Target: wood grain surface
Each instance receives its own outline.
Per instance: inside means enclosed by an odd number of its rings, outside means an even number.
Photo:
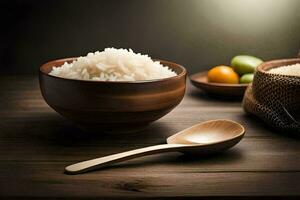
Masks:
[[[217,199],[225,199],[221,196],[232,196],[245,199],[267,196],[271,199],[276,198],[297,198],[300,194],[300,139],[294,137],[277,133],[267,127],[261,122],[245,114],[242,109],[239,101],[215,99],[208,96],[189,85],[186,95],[182,103],[170,113],[141,132],[130,134],[103,134],[100,129],[98,133],[85,133],[47,106],[41,96],[37,78],[33,76],[6,76],[0,78],[0,199],[11,198],[98,198],[102,199],[139,198],[180,198],[184,197],[197,198],[213,197]],[[64,167],[75,162],[151,145],[164,143],[167,137],[183,129],[203,121],[222,118],[236,120],[246,127],[246,137],[235,147],[228,151],[214,156],[193,158],[177,153],[169,153],[145,157],[118,164],[103,170],[90,173],[72,176],[63,174]]]

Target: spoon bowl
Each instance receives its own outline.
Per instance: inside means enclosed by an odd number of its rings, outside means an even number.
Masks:
[[[217,120],[212,120],[197,124],[167,138],[167,144],[183,144],[190,145],[183,148],[180,152],[192,154],[205,154],[217,152],[227,149],[235,145],[241,140],[244,135],[245,131],[244,127],[238,123],[230,120],[224,120],[221,119]]]
[[[85,172],[101,168],[116,163],[135,158],[158,153],[179,151],[178,152],[193,154],[209,154],[218,152],[223,151],[233,146],[239,142],[242,138],[244,136],[245,130],[243,126],[236,122],[229,120],[219,119],[221,120],[213,120],[200,123],[177,133],[167,138],[167,144],[162,144],[138,149],[103,157],[85,161],[68,166],[65,169],[65,173],[70,174],[76,174]]]

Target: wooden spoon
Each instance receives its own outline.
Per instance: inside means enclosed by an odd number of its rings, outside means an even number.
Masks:
[[[177,133],[167,138],[167,144],[162,144],[138,149],[115,154],[112,155],[94,159],[81,162],[65,167],[65,173],[70,174],[76,174],[85,172],[101,168],[113,164],[121,162],[127,160],[135,158],[158,153],[179,151],[184,153],[205,154],[217,152],[227,149],[233,146],[239,142],[244,135],[245,131],[244,127],[238,123],[233,121],[221,119],[222,120],[212,120],[197,124],[191,127]]]

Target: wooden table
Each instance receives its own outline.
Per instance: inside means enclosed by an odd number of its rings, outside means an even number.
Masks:
[[[265,196],[285,196],[296,198],[295,195],[300,195],[300,139],[281,135],[270,130],[261,122],[246,115],[243,111],[239,101],[224,101],[211,98],[193,88],[189,84],[187,93],[181,104],[169,114],[151,125],[144,131],[136,134],[116,135],[112,136],[102,134],[100,129],[98,134],[88,134],[81,131],[68,121],[49,108],[42,98],[40,92],[37,78],[30,76],[13,76],[9,77],[1,77],[0,84],[0,197],[37,197],[86,198],[90,197],[123,198],[151,197],[156,198],[179,197],[236,196],[250,197]],[[149,156],[122,163],[103,170],[85,174],[71,176],[63,174],[63,170],[66,165],[83,160],[155,144],[164,143],[166,137],[196,123],[216,118],[222,118],[236,120],[246,127],[246,136],[237,146],[224,153],[208,157],[191,158],[178,153],[171,153]]]

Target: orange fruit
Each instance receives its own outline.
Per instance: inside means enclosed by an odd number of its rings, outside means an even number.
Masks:
[[[211,82],[220,83],[237,84],[239,83],[239,76],[231,67],[222,65],[221,66],[217,66],[212,68],[208,73],[208,81]]]

